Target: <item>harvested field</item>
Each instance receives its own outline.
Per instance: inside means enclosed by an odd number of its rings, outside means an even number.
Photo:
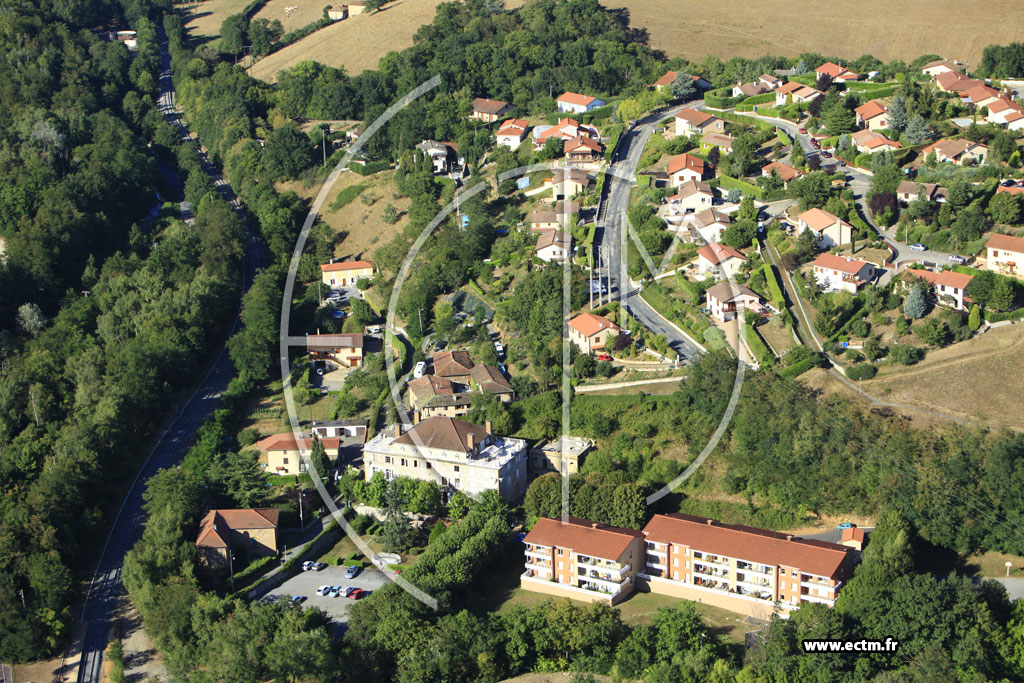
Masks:
[[[851,15],[844,6],[825,13],[817,0],[792,0],[769,7],[740,0],[724,0],[720,3],[688,6],[682,13],[676,0],[609,0],[606,6],[628,10],[631,25],[648,30],[650,46],[667,54],[697,60],[709,54],[726,59],[736,56],[756,57],[768,54],[795,56],[808,50],[852,59],[868,52],[885,61],[895,58],[911,60],[923,54],[936,53],[978,64],[983,48],[990,43],[1007,43],[1024,38],[1024,4],[1014,0],[991,0],[971,6],[971,22],[937,21],[935,17],[958,17],[965,11],[961,2],[908,0],[900,5],[898,20],[878,23],[877,16],[893,16],[892,4],[884,0],[864,0]],[[273,83],[278,72],[308,58],[336,67],[344,66],[351,76],[374,67],[389,50],[400,50],[412,44],[412,37],[419,26],[432,21],[438,0],[399,0],[378,14],[356,16],[326,28],[256,63],[252,75]],[[283,19],[283,9],[271,7],[259,15]],[[807,17],[816,17],[814,30],[807,30]],[[524,3],[520,0],[511,0],[505,4],[511,9]],[[322,8],[295,10],[317,14]],[[209,0],[210,4],[231,0]]]
[[[248,0],[205,0],[194,5],[195,14],[185,19],[185,27],[193,37],[215,38],[219,36],[222,23],[229,15],[240,13],[248,3]]]
[[[323,9],[327,2],[316,2],[312,0],[283,0],[279,2],[268,2],[254,15],[254,19],[280,20],[285,33],[301,28],[323,18]],[[285,7],[296,7],[287,17]]]

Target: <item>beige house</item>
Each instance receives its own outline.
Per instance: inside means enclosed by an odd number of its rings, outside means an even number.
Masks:
[[[799,103],[809,102],[814,99],[819,97],[823,97],[824,93],[812,87],[804,85],[795,81],[791,81],[779,87],[775,90],[776,96],[776,106],[780,107],[786,105],[788,101]]]
[[[327,361],[344,368],[356,368],[363,362],[364,338],[363,333],[347,333],[345,334],[314,334],[306,336],[307,351],[312,362]]]
[[[830,61],[823,64],[816,69],[816,73],[826,75],[834,80],[847,81],[853,81],[858,80],[860,76],[848,69]]]
[[[939,203],[943,203],[947,200],[948,193],[946,189],[936,184],[930,183],[923,183],[912,181],[902,181],[899,185],[896,193],[898,200],[904,204],[908,204],[922,196],[927,201]]]
[[[812,263],[812,271],[815,281],[822,290],[830,292],[845,291],[856,294],[860,287],[874,280],[876,267],[873,263],[847,257],[842,257],[827,252],[818,255]]]
[[[873,99],[855,109],[857,120],[857,124],[862,128],[870,130],[878,130],[886,128],[889,126],[888,105],[881,100]]]
[[[960,93],[961,103],[973,105],[978,109],[989,106],[993,103],[999,100],[1000,96],[999,90],[986,85],[977,85]]]
[[[577,437],[568,436],[558,438],[552,441],[539,444],[530,449],[528,468],[532,479],[547,473],[551,473],[571,475],[577,473],[585,455],[594,445],[592,441]]]
[[[678,187],[688,180],[701,181],[708,172],[708,164],[702,159],[692,154],[684,153],[670,158],[668,164],[666,171],[672,185]]]
[[[798,169],[789,165],[779,162],[772,162],[761,168],[761,172],[762,176],[769,177],[774,172],[782,182],[784,188],[788,188],[789,183],[796,178],[802,177],[805,173]]]
[[[984,85],[983,80],[972,79],[961,73],[949,72],[938,75],[935,79],[936,88],[944,92],[963,92],[979,85]]]
[[[587,163],[601,160],[604,154],[604,148],[602,144],[589,136],[580,136],[563,142],[563,152],[565,156],[565,160],[570,163]]]
[[[496,122],[499,118],[508,112],[511,108],[508,102],[483,98],[475,98],[472,102],[472,113],[469,118],[489,123]]]
[[[715,133],[707,133],[702,137],[700,145],[702,151],[708,151],[717,146],[722,154],[730,154],[732,151],[733,138],[731,135]]]
[[[963,71],[966,65],[956,60],[936,60],[925,65],[921,68],[922,73],[932,78],[935,78],[946,73],[959,73]]]
[[[585,170],[572,168],[570,169],[557,169],[550,178],[545,179],[543,187],[549,187],[552,191],[552,200],[557,201],[565,200],[584,192],[590,187],[592,181]]]
[[[551,230],[541,233],[535,248],[535,256],[545,262],[564,263],[572,258],[572,238],[570,234],[556,230]]]
[[[293,434],[289,432],[269,436],[254,444],[265,455],[267,460],[266,469],[267,473],[282,475],[294,475],[307,473],[306,463],[302,457],[302,452],[309,453],[312,446],[312,440],[308,438],[303,438],[296,442]],[[319,439],[330,461],[337,462],[341,456],[341,449],[344,441],[336,436]],[[326,473],[317,473],[323,477]]]
[[[564,92],[556,101],[558,112],[575,113],[585,113],[591,111],[604,105],[605,102],[597,98],[572,92]]]
[[[698,516],[677,513],[666,515],[655,515],[644,528],[646,563],[637,578],[639,583],[652,592],[690,600],[767,620],[778,608],[785,615],[804,604],[812,602],[833,607],[840,588],[852,576],[858,553],[843,545],[797,537],[790,534],[724,523]]]
[[[723,323],[737,318],[740,313],[747,310],[757,313],[763,312],[764,308],[761,297],[745,286],[734,284],[728,281],[724,281],[716,284],[707,290],[706,294],[708,307],[713,317]]]
[[[797,224],[798,234],[808,229],[813,232],[819,248],[827,249],[844,244],[850,243],[852,239],[852,226],[829,212],[819,208],[814,208],[800,214],[797,218]]]
[[[279,513],[278,508],[259,508],[255,509],[229,509],[211,510],[201,519],[199,534],[195,543],[197,550],[200,569],[206,572],[216,573],[228,571],[234,573],[234,561],[250,561],[256,558],[278,555],[277,533]],[[245,558],[232,559],[236,553],[243,554]]]
[[[713,208],[709,208],[687,217],[681,227],[691,229],[697,232],[704,241],[710,243],[721,243],[722,235],[732,222],[732,216]]]
[[[347,0],[347,8],[349,16],[354,16],[362,14],[366,11],[366,5],[365,0]]]
[[[974,142],[964,139],[945,139],[934,143],[923,149],[921,153],[924,157],[934,151],[938,162],[949,162],[958,165],[962,165],[966,162],[970,164],[982,164],[988,152],[988,147],[983,144]]]
[[[903,147],[902,143],[895,141],[889,139],[883,135],[872,130],[862,130],[851,135],[851,141],[858,152],[870,154],[884,150],[895,151]]]
[[[369,441],[363,448],[364,477],[368,482],[376,472],[383,472],[388,480],[398,477],[405,477],[438,482],[446,498],[455,490],[477,496],[487,490],[497,490],[503,499],[513,503],[522,498],[527,488],[526,445],[525,440],[493,435],[489,420],[483,427],[458,419],[447,417],[431,417],[408,428],[400,423],[386,429]]]
[[[327,285],[333,288],[340,287],[353,287],[361,279],[369,279],[373,277],[373,263],[365,260],[336,262],[332,261],[320,266],[323,284]]]
[[[1024,268],[1024,238],[1000,234],[993,234],[986,244],[986,269],[995,272],[1020,278]]]
[[[532,231],[537,231],[559,229],[568,230],[576,221],[576,217],[580,208],[580,203],[573,201],[559,201],[554,204],[553,210],[537,210],[531,211],[528,220]]]
[[[524,539],[525,549],[525,569],[520,582],[522,589],[589,602],[603,601],[614,605],[631,594],[635,587],[636,575],[644,559],[644,537],[641,531],[610,526],[571,517],[566,520],[540,518]]]
[[[924,281],[929,287],[937,304],[960,310],[967,310],[970,299],[965,299],[965,291],[972,280],[973,276],[948,270],[938,272],[921,269],[907,269],[902,276],[905,286],[909,287],[917,281]]]
[[[675,135],[682,136],[703,135],[710,132],[725,133],[725,125],[723,120],[713,115],[703,111],[691,108],[687,108],[675,115]]]
[[[677,194],[667,200],[673,208],[684,213],[691,212],[697,212],[713,207],[714,194],[710,187],[707,183],[689,179],[679,185]]]
[[[584,354],[589,354],[595,351],[605,351],[608,338],[621,332],[621,328],[603,316],[596,315],[589,313],[581,313],[571,319],[568,324],[570,341]]]
[[[738,83],[732,87],[732,98],[746,97],[750,97],[771,92],[772,87],[765,83],[759,81],[748,83]]]
[[[469,413],[474,396],[481,393],[496,396],[502,403],[510,403],[514,398],[514,392],[508,380],[495,368],[485,365],[474,365],[469,371],[468,376],[458,378],[465,381],[455,381],[434,375],[428,375],[408,381],[409,399],[416,421],[436,416],[458,417]]]
[[[740,252],[732,247],[717,243],[709,243],[698,249],[698,274],[705,277],[709,276],[719,279],[727,279],[736,275],[743,263],[747,261],[746,257]]]

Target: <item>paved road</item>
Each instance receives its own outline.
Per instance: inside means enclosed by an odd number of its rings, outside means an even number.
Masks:
[[[87,625],[77,679],[83,683],[96,683],[100,682],[103,653],[113,614],[122,595],[121,569],[124,555],[140,537],[146,517],[142,507],[142,495],[147,479],[160,469],[178,464],[193,440],[196,430],[212,413],[219,404],[219,396],[233,376],[234,370],[223,346],[202,385],[179,410],[140,469],[113,523],[87,594],[81,618]],[[160,28],[162,68],[160,82],[162,93],[159,100],[160,110],[167,120],[181,127],[183,139],[191,139],[173,105],[174,97],[166,35]],[[248,218],[243,214],[249,229],[243,278],[244,289],[248,289],[255,273],[262,263],[261,253]],[[203,168],[213,178],[222,197],[241,210],[233,192],[203,155]],[[241,323],[236,317],[233,330]]]
[[[14,680],[13,675],[13,669],[8,665],[0,663],[0,683],[13,683]]]
[[[639,290],[631,287],[628,275],[628,265],[624,257],[628,235],[626,218],[634,176],[647,141],[661,120],[686,108],[700,108],[704,102],[700,100],[653,113],[635,123],[621,136],[613,156],[612,168],[615,175],[608,176],[602,200],[603,208],[603,225],[596,233],[595,240],[598,244],[599,260],[602,268],[607,268],[612,298],[622,302],[626,311],[652,332],[665,336],[670,347],[683,359],[693,358],[700,350],[677,328],[663,318],[638,295]]]

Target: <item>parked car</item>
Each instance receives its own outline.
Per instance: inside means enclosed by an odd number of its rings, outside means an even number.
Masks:
[[[612,361],[612,356],[611,356],[607,354],[597,354],[595,358],[599,361],[603,361],[608,362]]]
[[[446,341],[442,339],[437,341],[434,346],[434,351],[440,351],[444,349],[447,345]]]
[[[414,370],[414,378],[418,379],[424,376],[426,365],[427,364],[423,361],[417,363]]]
[[[1006,187],[1014,187],[1017,183],[1018,182],[1013,179],[1004,179],[1000,184],[1001,186]]]
[[[298,605],[307,600],[306,596],[300,595],[295,595],[290,600],[291,604]]]
[[[322,562],[316,562],[313,566],[313,570],[317,571],[321,571],[324,570],[327,566],[328,565]]]
[[[334,587],[330,585],[322,585],[316,589],[316,594],[319,595],[326,596]]]
[[[357,577],[362,570],[361,567],[353,565],[347,568],[345,574],[345,578],[351,579]]]
[[[855,527],[852,523],[844,522],[845,523],[840,523],[837,527],[838,529],[843,530]]]
[[[494,347],[498,354],[503,354],[504,350],[504,349],[503,345],[499,342],[494,342]]]
[[[370,334],[379,334],[382,330],[381,326],[377,325],[372,326],[368,326],[365,331]]]
[[[803,127],[799,127],[801,128],[798,128],[798,132],[802,134],[806,134],[807,133],[807,129]]]
[[[358,600],[363,598],[369,595],[369,592],[359,588],[354,588],[351,592],[347,597],[348,597],[354,600]]]
[[[924,245],[920,243],[916,243],[914,244],[908,245],[910,249],[917,251],[926,251],[928,248]]]
[[[948,261],[959,264],[964,264],[968,261],[966,258],[956,254],[952,254],[948,256]]]
[[[832,154],[830,152],[826,151],[822,151],[821,154],[821,156],[827,158],[831,158],[832,156]]]
[[[770,220],[771,217],[766,210],[760,209],[757,216],[757,221],[761,222]]]
[[[315,562],[311,561],[306,561],[304,562],[303,562],[301,567],[303,571],[307,571],[311,570]]]

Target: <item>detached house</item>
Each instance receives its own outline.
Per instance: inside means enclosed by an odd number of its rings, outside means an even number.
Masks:
[[[782,182],[784,188],[788,188],[789,183],[796,178],[801,177],[806,174],[802,171],[786,164],[779,162],[772,162],[761,168],[762,176],[769,177],[774,172]]]
[[[312,446],[312,438],[301,438],[297,442],[292,432],[270,435],[255,444],[261,453],[265,454],[267,462],[266,471],[271,474],[286,475],[302,474],[307,472],[306,464],[302,457],[302,452],[309,453]],[[330,461],[337,463],[342,455],[343,439],[338,437],[329,437],[319,439]],[[318,473],[321,477],[325,477],[327,473]]]
[[[679,186],[677,194],[669,198],[670,205],[675,209],[684,213],[697,212],[707,208],[712,208],[714,195],[710,187],[707,183],[695,181],[691,179]]]
[[[707,304],[712,316],[721,322],[727,322],[736,318],[745,311],[751,311],[757,313],[762,313],[764,309],[762,300],[759,295],[743,285],[734,284],[728,281],[718,282],[706,291]]]
[[[1024,238],[1000,234],[993,234],[986,244],[986,269],[992,271],[1012,276],[1019,277],[1024,270]]]
[[[508,112],[511,108],[508,102],[483,98],[475,98],[472,103],[473,111],[470,118],[490,123],[496,122],[500,117]]]
[[[797,218],[797,224],[798,234],[808,229],[813,232],[819,248],[827,249],[844,244],[850,243],[852,239],[852,226],[829,212],[819,208],[814,208],[800,214]]]
[[[828,76],[834,80],[847,81],[855,81],[859,79],[859,75],[839,65],[829,61],[824,63],[816,69],[816,73]]]
[[[364,338],[363,333],[346,333],[344,334],[312,334],[306,336],[307,351],[312,362],[327,361],[346,368],[357,368],[363,360]]]
[[[945,203],[948,193],[946,189],[936,184],[930,183],[923,183],[912,181],[902,181],[899,185],[896,193],[898,200],[904,204],[908,204],[922,196],[927,201],[939,203]]]
[[[456,174],[461,172],[465,162],[459,154],[457,144],[450,142],[440,142],[432,140],[425,140],[414,147],[422,152],[432,160],[434,174]]]
[[[579,211],[580,207],[578,202],[570,201],[559,201],[554,204],[554,210],[535,210],[530,213],[528,221],[532,231],[537,231],[568,228],[574,224],[576,220],[575,216]]]
[[[769,74],[763,74],[759,77],[758,82],[766,85],[773,90],[781,86],[783,83],[781,79],[773,75]]]
[[[855,109],[858,125],[869,130],[877,130],[887,128],[889,124],[888,107],[886,103],[880,100],[873,99]]]
[[[723,154],[730,154],[732,151],[732,146],[734,138],[730,135],[715,133],[707,133],[702,138],[700,147],[702,151],[707,151],[714,147],[718,147]]]
[[[732,247],[716,243],[710,243],[698,249],[698,273],[705,276],[711,276],[717,279],[727,279],[736,275],[743,263],[747,261],[746,257],[740,252]]]
[[[547,473],[564,473],[570,475],[577,473],[586,453],[594,446],[593,441],[577,437],[570,436],[560,437],[555,440],[538,444],[530,449],[528,468],[532,479]]]
[[[572,258],[571,235],[557,230],[550,230],[542,233],[539,238],[535,250],[536,257],[543,261],[548,262],[564,263]]]
[[[727,214],[712,207],[686,217],[689,222],[684,222],[683,227],[689,227],[697,232],[705,242],[721,242],[722,233],[732,224],[731,214]]]
[[[581,169],[571,168],[569,169],[556,169],[551,177],[545,179],[544,186],[552,189],[553,201],[561,201],[585,192],[590,186],[592,182],[586,171]]]
[[[622,331],[620,327],[603,316],[596,315],[589,313],[581,313],[571,319],[568,324],[570,341],[584,354],[589,354],[599,350],[604,350],[610,337]]]
[[[554,138],[564,141],[571,140],[578,137],[588,137],[598,140],[599,136],[598,130],[592,126],[581,124],[576,120],[571,118],[559,119],[557,124],[553,126],[545,125],[535,127],[533,133],[533,143],[534,149],[542,149],[550,139]]]
[[[333,288],[355,286],[360,279],[369,279],[373,277],[373,262],[363,260],[338,262],[332,262],[320,265],[323,283]]]
[[[1002,97],[988,104],[988,112],[987,119],[989,123],[1000,125],[1004,125],[1011,130],[1019,130],[1024,128],[1024,108],[1009,98]]]
[[[795,103],[799,103],[808,102],[818,97],[824,96],[825,94],[815,88],[793,81],[791,81],[775,89],[776,97],[776,106],[780,107],[786,105],[789,98]]]
[[[963,92],[979,85],[984,85],[983,81],[976,79],[972,79],[958,72],[948,72],[938,75],[935,79],[936,87],[943,92]]]
[[[973,276],[948,270],[938,272],[921,269],[909,269],[903,274],[905,285],[910,286],[914,281],[921,280],[926,282],[933,293],[934,299],[938,304],[950,307],[959,310],[966,310],[965,299],[965,291],[972,280]]]
[[[563,152],[567,162],[573,162],[584,163],[602,160],[604,153],[604,149],[603,145],[590,137],[583,136],[579,136],[573,139],[564,141]]]
[[[501,123],[496,134],[496,144],[505,146],[513,150],[517,149],[525,138],[529,127],[528,121],[520,119],[509,119]]]
[[[759,81],[750,83],[739,83],[732,88],[732,98],[746,97],[750,97],[769,92],[773,89],[768,85]]]
[[[812,270],[815,281],[822,290],[829,292],[846,291],[852,294],[856,294],[860,288],[874,279],[875,275],[875,264],[857,259],[839,256],[829,253],[821,253],[812,263]]]
[[[851,135],[851,141],[858,152],[869,154],[884,150],[894,151],[903,147],[901,143],[889,139],[879,133],[869,130],[862,130]]]
[[[688,180],[701,181],[708,174],[709,168],[708,164],[703,159],[691,154],[686,153],[674,156],[669,159],[668,166],[666,171],[672,185],[677,187]]]
[[[652,85],[656,90],[661,91],[669,89],[679,73],[675,71],[668,71]],[[699,90],[707,90],[712,86],[709,82],[699,76],[691,75],[691,79]]]
[[[725,126],[723,120],[709,113],[695,109],[687,108],[678,113],[674,118],[675,122],[675,135],[681,136],[703,135],[710,132],[725,133]]]
[[[233,571],[233,561],[230,556],[237,552],[245,556],[246,560],[277,555],[277,533],[280,511],[276,508],[258,508],[254,509],[227,509],[211,510],[201,519],[199,534],[195,543],[201,570],[212,573]]]
[[[966,67],[966,65],[956,60],[937,60],[922,66],[921,72],[928,76],[934,78],[946,73],[961,73]]]
[[[986,85],[978,85],[960,93],[961,102],[965,104],[969,104],[979,108],[986,107],[999,99],[999,90]]]
[[[557,109],[559,112],[580,113],[585,113],[603,106],[605,102],[597,98],[572,92],[566,92],[557,99]]]
[[[934,151],[938,162],[949,162],[957,165],[970,164],[983,164],[989,148],[983,144],[964,139],[945,139],[931,144],[922,150],[922,154],[926,156]]]

